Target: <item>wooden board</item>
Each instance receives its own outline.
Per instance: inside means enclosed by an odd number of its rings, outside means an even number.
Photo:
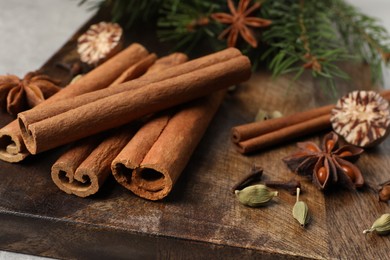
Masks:
[[[63,193],[51,181],[49,169],[61,152],[61,148],[33,156],[18,164],[0,163],[0,249],[37,255],[68,259],[125,258],[201,259],[242,258],[258,258],[265,259],[279,257],[289,258],[340,259],[384,259],[389,257],[390,237],[361,234],[379,215],[390,211],[388,204],[378,202],[374,192],[367,189],[358,192],[345,190],[324,194],[313,187],[309,181],[302,179],[304,193],[300,196],[308,205],[313,219],[305,230],[292,219],[291,211],[296,198],[280,190],[280,196],[268,207],[254,209],[240,205],[231,192],[232,187],[255,163],[265,168],[265,179],[288,180],[294,176],[282,162],[282,158],[295,150],[295,144],[289,143],[249,156],[239,155],[229,141],[230,127],[252,121],[258,108],[277,110],[287,114],[334,102],[318,84],[307,76],[295,83],[283,77],[274,80],[267,72],[256,72],[250,80],[228,95],[171,194],[163,201],[153,202],[138,198],[119,185],[111,177],[99,193],[89,198],[80,198]],[[369,183],[374,184],[390,179],[390,140],[388,139],[377,148],[367,151],[357,163]],[[70,79],[64,71],[54,66],[55,62],[76,59],[75,46],[77,34],[42,67],[50,74],[62,78],[65,82]],[[340,95],[353,88],[367,88],[369,76],[361,71],[368,71],[362,66],[346,67],[354,77],[354,83],[340,85]],[[167,46],[156,45],[153,36],[137,36],[135,31],[128,41],[137,41],[161,55],[167,52]],[[11,117],[3,113],[0,116],[0,127],[10,121]],[[321,134],[300,139],[319,142]],[[90,23],[100,20],[98,15]]]

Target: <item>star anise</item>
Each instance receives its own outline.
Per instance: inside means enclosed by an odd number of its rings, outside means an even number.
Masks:
[[[4,75],[0,76],[0,106],[13,116],[20,112],[29,108],[31,108],[37,105],[47,98],[59,91],[61,89],[55,84],[59,83],[52,79],[50,77],[39,72],[28,72],[23,79],[21,79],[14,75]]]
[[[210,16],[217,21],[224,24],[230,24],[230,26],[221,33],[218,38],[221,39],[228,35],[227,43],[229,47],[235,47],[239,33],[246,42],[248,42],[253,48],[257,47],[257,41],[254,36],[253,31],[247,26],[256,27],[265,27],[269,26],[272,22],[266,19],[255,17],[248,17],[249,14],[256,10],[260,8],[261,4],[257,2],[253,6],[249,7],[250,0],[240,0],[237,10],[235,7],[232,0],[226,0],[231,14],[225,13],[215,13]]]
[[[282,159],[290,169],[297,174],[311,177],[314,184],[322,191],[332,185],[341,184],[348,187],[357,188],[363,186],[364,180],[359,168],[353,164],[364,150],[360,148],[350,145],[346,145],[339,147],[338,142],[338,135],[332,131],[324,137],[321,150],[314,142],[300,142],[296,144],[300,150],[294,154]]]

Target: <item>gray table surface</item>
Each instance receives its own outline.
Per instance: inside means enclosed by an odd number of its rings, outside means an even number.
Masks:
[[[86,10],[86,6],[78,7],[79,0],[0,0],[0,75],[7,74],[14,74],[21,77],[26,73],[37,69],[54,53],[65,43],[78,27],[90,18],[94,13]],[[348,0],[352,3],[360,8],[367,14],[377,17],[382,21],[386,28],[390,31],[390,18],[387,14],[390,9],[390,1],[386,0]],[[23,259],[31,260],[47,258],[38,257],[15,253],[0,251],[0,260],[5,259],[12,259],[10,260]],[[385,83],[388,84],[390,76],[389,70],[385,76]]]

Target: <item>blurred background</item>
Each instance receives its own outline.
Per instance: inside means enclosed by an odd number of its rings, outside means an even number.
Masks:
[[[10,73],[22,77],[26,73],[37,69],[57,51],[71,36],[81,25],[94,15],[94,12],[88,11],[86,5],[78,6],[80,0],[0,0],[0,75]],[[386,0],[347,0],[351,3],[358,7],[366,14],[379,18],[388,31],[390,31],[390,17],[388,13],[390,9],[390,1]],[[28,259],[47,259],[43,258],[8,252],[0,251],[0,259]],[[385,83],[388,85],[390,81],[389,70],[387,70],[385,76]]]

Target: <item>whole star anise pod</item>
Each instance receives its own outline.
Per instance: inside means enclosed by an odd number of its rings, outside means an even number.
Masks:
[[[332,185],[339,184],[352,188],[357,188],[363,186],[364,180],[360,170],[353,164],[364,150],[360,148],[350,145],[345,145],[338,148],[338,135],[332,131],[324,137],[321,150],[314,142],[301,142],[297,143],[299,151],[283,159],[289,169],[300,175],[311,176],[313,182],[321,191]]]
[[[237,9],[236,9],[232,0],[226,0],[231,14],[225,13],[215,13],[210,16],[217,21],[224,24],[230,24],[230,26],[221,33],[218,38],[221,39],[228,35],[228,47],[235,47],[239,33],[246,42],[248,42],[252,47],[257,48],[257,41],[253,34],[253,31],[247,26],[254,27],[266,27],[273,23],[269,20],[256,17],[248,17],[249,14],[256,10],[260,8],[261,4],[257,2],[253,6],[249,7],[250,0],[240,0],[239,4]]]
[[[14,75],[4,75],[0,76],[0,106],[13,116],[20,112],[37,105],[61,89],[56,85],[59,83],[52,79],[48,76],[44,75],[39,72],[28,72],[23,79],[21,79]]]

